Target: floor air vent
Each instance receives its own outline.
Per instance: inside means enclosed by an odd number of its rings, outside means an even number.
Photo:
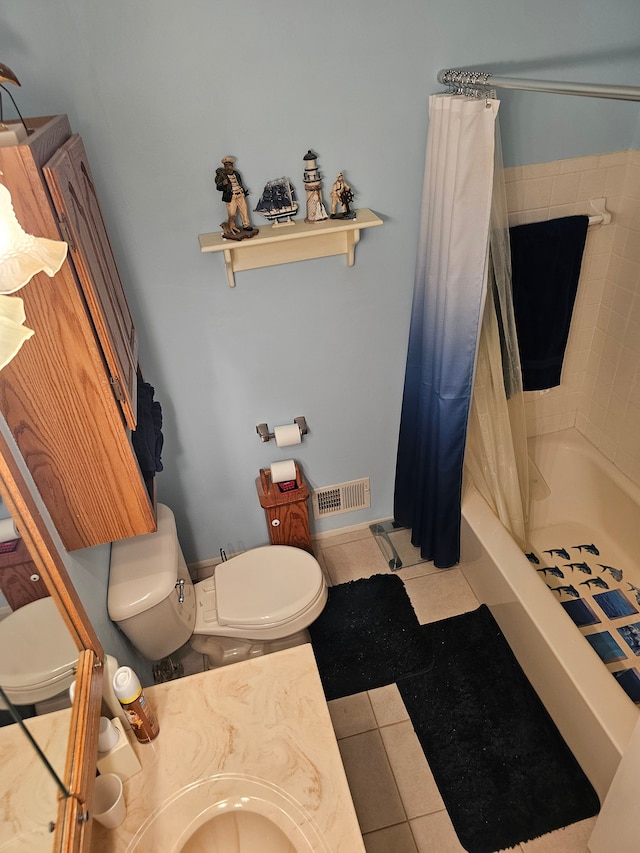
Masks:
[[[370,486],[369,477],[312,491],[312,502],[314,518],[322,518],[327,516],[345,513],[370,507]]]

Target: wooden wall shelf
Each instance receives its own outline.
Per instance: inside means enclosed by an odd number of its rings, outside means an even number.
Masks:
[[[355,259],[355,246],[359,242],[361,229],[373,227],[383,224],[381,219],[368,209],[358,209],[355,218],[350,220],[330,219],[321,222],[307,223],[302,220],[296,220],[291,224],[279,226],[268,225],[260,227],[258,236],[236,242],[223,239],[221,232],[198,235],[202,253],[223,252],[229,286],[235,287],[235,272],[341,254],[347,255],[347,266],[353,266]]]

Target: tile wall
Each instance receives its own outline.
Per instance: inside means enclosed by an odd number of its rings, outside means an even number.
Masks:
[[[575,426],[627,475],[640,485],[640,442],[637,437],[640,426],[640,151],[632,150],[507,169],[505,175],[510,226],[568,215],[589,213],[589,200],[604,197],[613,220],[610,225],[589,227],[579,287],[564,364],[561,385],[547,392],[529,392],[525,395],[528,433],[535,435]]]

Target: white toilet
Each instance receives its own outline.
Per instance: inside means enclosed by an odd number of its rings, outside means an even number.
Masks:
[[[308,626],[320,615],[327,601],[327,586],[320,566],[313,556],[304,550],[288,546],[270,545],[247,551],[216,566],[213,576],[193,585],[178,542],[174,515],[168,507],[158,503],[156,532],[116,542],[112,545],[108,598],[108,614],[138,650],[153,662],[173,653],[188,641],[193,649],[208,657],[211,668],[309,642]]]
[[[0,621],[0,683],[8,699],[16,706],[35,705],[38,714],[69,706],[68,690],[75,678],[78,656],[78,651],[53,599],[46,597],[24,605]]]

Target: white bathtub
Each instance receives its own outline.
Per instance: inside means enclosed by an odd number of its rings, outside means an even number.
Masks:
[[[464,496],[462,511],[461,569],[480,601],[488,605],[524,670],[599,795],[602,802],[640,714],[640,708],[627,695],[559,603],[560,594],[547,587],[573,583],[578,590],[580,583],[590,579],[578,570],[564,568],[565,580],[540,573],[514,542],[477,491],[471,487]],[[640,586],[640,490],[608,461],[576,430],[570,429],[529,440],[529,452],[542,477],[534,478],[530,530],[535,551],[557,546],[543,543],[566,541],[572,544],[607,542],[607,558],[591,556],[590,560],[625,566],[625,579]],[[550,564],[562,565],[562,559],[549,555]],[[585,559],[575,551],[571,553],[571,560]],[[603,570],[596,568],[593,578]]]

